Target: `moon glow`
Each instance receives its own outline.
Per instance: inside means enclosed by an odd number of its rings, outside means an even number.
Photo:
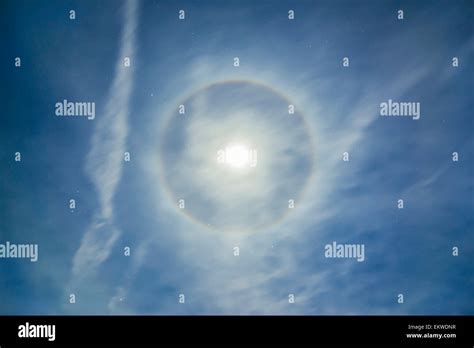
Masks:
[[[313,150],[314,144],[308,125],[296,106],[294,113],[289,113],[289,107],[292,103],[285,97],[267,86],[249,81],[226,81],[209,85],[197,91],[182,101],[186,109],[185,114],[173,113],[164,123],[161,134],[160,165],[161,178],[172,201],[182,213],[203,225],[224,232],[242,232],[253,231],[274,225],[290,212],[288,201],[293,200],[297,202],[313,171]],[[185,204],[178,207],[180,201]]]

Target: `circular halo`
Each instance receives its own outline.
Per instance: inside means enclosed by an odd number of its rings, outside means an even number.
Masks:
[[[159,166],[160,180],[168,197],[181,213],[200,225],[225,232],[261,230],[275,225],[283,220],[290,211],[289,201],[293,200],[297,206],[307,188],[314,171],[314,141],[309,124],[296,106],[291,114],[288,109],[293,103],[280,93],[263,84],[248,80],[227,80],[206,85],[187,96],[176,106],[176,110],[165,119],[160,133]],[[184,113],[178,112],[178,105],[184,105]]]

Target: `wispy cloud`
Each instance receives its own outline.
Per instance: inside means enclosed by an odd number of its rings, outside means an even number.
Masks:
[[[120,234],[120,229],[114,223],[113,203],[114,195],[122,173],[123,158],[128,130],[128,120],[130,109],[130,99],[133,83],[132,73],[133,61],[131,67],[124,67],[124,57],[133,58],[135,42],[135,33],[137,21],[137,0],[127,0],[123,6],[124,24],[121,39],[121,43],[116,64],[116,71],[105,106],[96,119],[96,126],[92,138],[91,149],[87,158],[86,171],[95,186],[98,197],[100,209],[95,216],[90,226],[84,235],[81,244],[74,257],[72,273],[73,278],[81,277],[94,272],[101,263],[107,259],[114,244]]]

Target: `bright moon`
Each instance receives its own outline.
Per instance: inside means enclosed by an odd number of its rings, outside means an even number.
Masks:
[[[226,163],[232,167],[237,168],[241,168],[248,164],[249,162],[249,149],[243,145],[237,144],[238,145],[233,145],[227,148],[226,153]]]

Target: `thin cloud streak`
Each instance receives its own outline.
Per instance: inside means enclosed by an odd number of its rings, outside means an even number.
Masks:
[[[93,219],[90,227],[85,233],[81,244],[74,257],[72,273],[74,277],[95,271],[102,262],[107,259],[114,244],[120,234],[120,229],[114,227],[113,201],[117,186],[120,180],[122,172],[123,158],[128,131],[128,122],[130,99],[133,84],[132,67],[124,67],[124,57],[131,57],[134,51],[135,43],[135,35],[137,20],[137,1],[129,0],[124,4],[124,26],[121,39],[121,45],[116,66],[116,72],[103,113],[98,117],[96,127],[92,139],[91,149],[86,161],[86,171],[97,191],[100,206],[100,210]]]

